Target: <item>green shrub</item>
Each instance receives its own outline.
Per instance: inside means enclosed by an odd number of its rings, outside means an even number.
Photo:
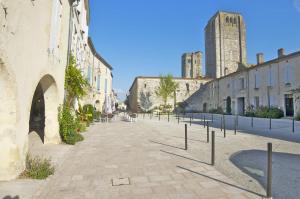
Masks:
[[[296,115],[295,119],[298,120],[300,120],[300,113],[299,111]]]
[[[284,112],[280,109],[275,107],[271,107],[268,112],[269,117],[274,118],[280,118],[284,116]]]
[[[248,117],[255,117],[255,113],[254,106],[250,105],[252,106],[247,107],[246,111],[245,112],[245,116]]]
[[[269,107],[271,108],[264,106],[262,106],[258,108],[255,111],[255,117],[266,118],[280,118],[284,116],[284,112],[280,109],[276,107]]]
[[[38,157],[33,158],[29,155],[27,155],[26,160],[26,168],[24,172],[22,173],[20,177],[23,178],[42,179],[44,179],[51,175],[53,175],[55,170],[51,163],[50,159],[45,159]]]
[[[95,112],[94,108],[92,104],[87,104],[83,106],[83,113],[85,113],[87,117],[87,118],[90,123],[93,122],[94,116],[94,112]]]
[[[70,108],[66,106],[63,106],[59,108],[59,113],[58,117],[59,125],[59,131],[62,139],[65,143],[73,145],[77,142],[83,140],[83,137],[77,132],[78,122],[73,115]]]
[[[78,133],[81,132],[85,132],[87,130],[87,126],[86,122],[81,121],[77,120],[76,127]]]
[[[101,112],[99,111],[95,111],[94,114],[94,119],[98,121],[99,121],[101,116]]]
[[[216,107],[218,108],[211,109],[210,108],[209,113],[222,114],[224,114],[224,112],[222,108],[220,107]]]

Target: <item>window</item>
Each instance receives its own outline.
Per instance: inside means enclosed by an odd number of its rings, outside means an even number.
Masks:
[[[91,68],[92,67],[88,66],[88,71],[87,78],[89,83],[91,83]]]
[[[147,88],[147,84],[144,84],[144,88]]]
[[[285,66],[283,76],[284,74],[284,83],[286,84],[290,84],[291,83],[291,79],[292,75],[291,66]]]
[[[240,90],[246,89],[245,88],[245,83],[244,78],[240,78],[239,80],[240,86]]]
[[[187,59],[188,63],[191,63],[191,59]]]
[[[254,103],[255,107],[255,108],[259,108],[260,104],[259,106],[259,96],[255,96],[254,99],[254,101],[255,105]]]
[[[49,45],[49,49],[50,53],[53,53],[55,48],[59,47],[59,36],[61,24],[62,8],[62,4],[60,0],[54,0],[53,2],[52,11],[51,28]]]
[[[234,18],[230,17],[230,23],[233,23],[233,19]]]
[[[186,85],[186,89],[188,93],[190,90],[189,84],[187,82]]]
[[[276,102],[276,97],[272,95],[270,96],[269,97],[269,106],[272,107],[276,106],[277,105]]]
[[[229,17],[227,15],[226,19],[226,23],[229,23]]]
[[[237,20],[238,19],[234,18],[234,24],[237,24]]]
[[[273,69],[272,71],[272,68],[269,68],[268,73],[268,86],[271,86],[269,87],[274,86],[274,85],[275,81],[274,83],[275,78],[274,80],[275,76],[275,73]]]
[[[258,73],[256,71],[254,74],[254,88],[257,89],[260,87],[260,78]]]
[[[105,79],[105,93],[107,93],[107,85],[108,87],[107,83],[107,79]]]
[[[100,91],[100,75],[98,75],[97,80],[97,90]]]

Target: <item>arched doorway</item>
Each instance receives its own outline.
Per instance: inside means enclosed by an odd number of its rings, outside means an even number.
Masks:
[[[35,90],[34,95],[32,101],[30,114],[29,127],[29,134],[35,132],[39,136],[43,143],[44,143],[44,137],[45,118],[45,110],[44,93],[40,83],[39,83]]]
[[[229,95],[226,99],[226,112],[227,114],[231,114],[232,109],[231,108],[231,98]]]
[[[38,83],[33,95],[32,100],[30,113],[29,128],[29,134],[35,132],[40,138],[43,143],[54,143],[56,144],[60,142],[59,127],[57,118],[59,102],[57,86],[52,76],[46,75]]]

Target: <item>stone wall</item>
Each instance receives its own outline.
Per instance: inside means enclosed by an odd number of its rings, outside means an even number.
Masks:
[[[134,81],[130,90],[129,101],[129,105],[130,109],[134,112],[145,111],[150,110],[163,104],[162,98],[157,96],[155,93],[156,90],[159,85],[160,79],[159,77],[137,77]],[[173,78],[178,84],[179,86],[176,92],[175,98],[168,98],[167,104],[174,106],[175,103],[182,102],[191,96],[195,92],[204,84],[211,79],[197,79],[177,78]]]

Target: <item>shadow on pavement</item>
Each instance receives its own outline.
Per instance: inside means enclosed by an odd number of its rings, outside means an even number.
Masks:
[[[2,199],[20,199],[20,197],[18,195],[14,197],[8,196],[6,196]]]
[[[188,140],[199,142],[208,143],[206,141],[194,139],[188,138]],[[186,139],[184,137],[178,136],[171,136],[177,138]]]
[[[300,155],[295,154],[285,153],[273,152],[272,165],[273,170],[272,179],[273,177],[272,183],[273,197],[276,198],[292,199],[299,198],[300,192]],[[237,167],[242,171],[255,179],[265,188],[267,183],[267,175],[266,177],[267,169],[267,152],[262,150],[244,150],[246,151],[241,151],[234,154],[230,157],[230,161]]]
[[[189,160],[204,164],[208,165],[212,165],[211,164],[198,160],[184,156],[170,152],[162,150],[159,151],[172,155],[183,158]]]
[[[179,166],[176,166],[179,168],[193,173],[199,175],[210,179],[216,181],[220,183],[225,184],[232,187],[245,191],[249,193],[251,193],[258,196],[263,197],[265,196],[262,195],[252,191],[236,185],[226,182],[223,181],[212,177],[208,176],[192,170]]]
[[[179,147],[167,144],[165,144],[160,142],[149,140],[149,142],[162,145],[174,148],[181,149],[182,150],[186,150],[183,148]]]

